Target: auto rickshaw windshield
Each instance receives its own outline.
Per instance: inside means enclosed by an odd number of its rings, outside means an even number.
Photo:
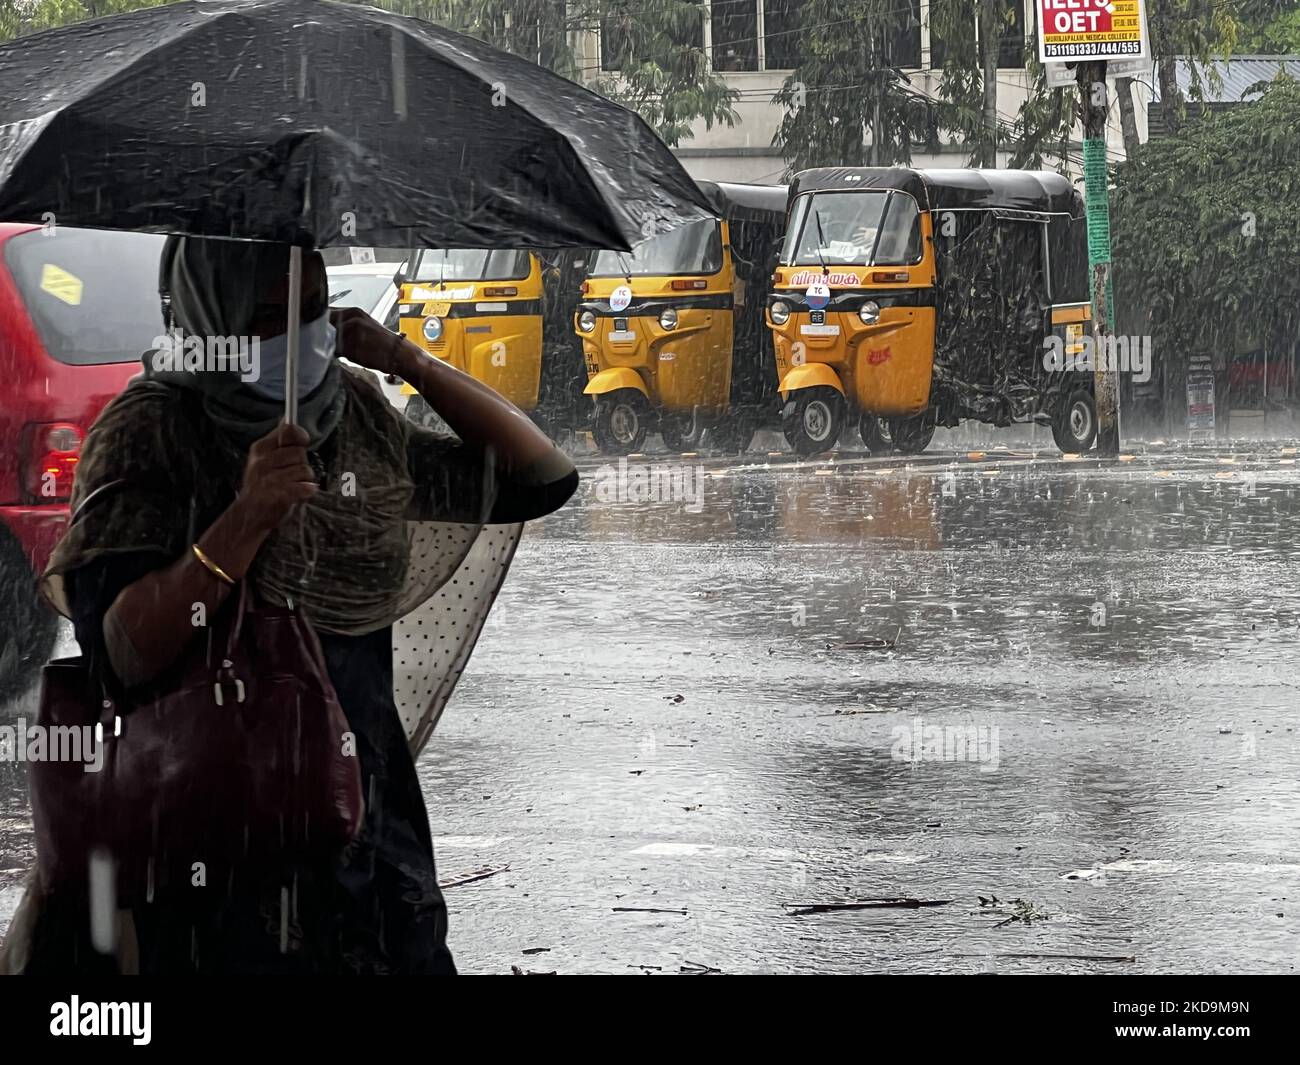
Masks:
[[[678,228],[635,245],[631,253],[601,250],[594,257],[590,274],[596,276],[712,274],[721,269],[721,242],[718,223],[713,220],[702,220]]]
[[[797,198],[780,261],[786,265],[854,264],[859,265],[904,265],[918,262],[921,252],[919,213],[916,203],[910,196],[891,190],[813,192]]]
[[[494,280],[519,280],[528,276],[530,266],[528,253],[522,250],[502,249],[465,249],[444,248],[440,249],[422,249],[417,255],[409,280],[425,282],[434,281],[469,280],[475,281]]]

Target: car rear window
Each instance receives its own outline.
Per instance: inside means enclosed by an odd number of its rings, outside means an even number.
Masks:
[[[58,227],[18,235],[5,244],[5,261],[44,346],[50,356],[68,365],[90,365],[138,361],[163,329],[158,288],[159,263],[164,236]]]

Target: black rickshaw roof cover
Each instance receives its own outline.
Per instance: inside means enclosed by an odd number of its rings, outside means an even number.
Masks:
[[[1081,216],[1083,207],[1081,196],[1068,179],[1051,171],[977,169],[934,169],[842,167],[825,167],[803,171],[795,176],[790,187],[790,198],[809,191],[897,190],[910,194],[924,210],[990,209]]]
[[[784,215],[788,205],[789,185],[780,185],[719,182],[702,180],[697,183],[709,200],[719,217],[727,218],[742,212],[752,215]]]

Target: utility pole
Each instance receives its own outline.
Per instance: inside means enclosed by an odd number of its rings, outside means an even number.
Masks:
[[[1102,457],[1116,457],[1119,452],[1119,395],[1117,367],[1111,340],[1113,333],[1113,288],[1111,280],[1111,255],[1106,130],[1108,107],[1105,60],[1080,62],[1076,68],[1084,130],[1083,144],[1086,210],[1090,273],[1094,379],[1094,393],[1098,422],[1097,451]]]

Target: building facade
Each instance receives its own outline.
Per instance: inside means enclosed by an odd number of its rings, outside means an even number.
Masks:
[[[740,119],[734,127],[694,125],[692,137],[675,150],[687,170],[698,179],[755,182],[780,181],[788,166],[772,143],[785,109],[772,100],[797,65],[800,41],[819,28],[806,25],[801,16],[802,0],[701,0],[705,9],[699,42],[712,66],[738,95],[734,105]],[[915,91],[937,99],[943,58],[942,41],[930,33],[930,0],[910,0],[912,11],[905,29],[896,34],[889,45],[892,63],[905,71]],[[1010,125],[1026,95],[1029,75],[1024,62],[1026,35],[1033,39],[1036,0],[1005,0],[1009,25],[999,48],[997,108],[1000,122]],[[913,151],[914,167],[964,166],[968,153],[961,145],[941,143],[938,153]],[[1148,78],[1134,82],[1135,115],[1140,139],[1145,140],[1151,86]],[[577,42],[581,64],[588,69],[601,69],[601,34],[589,32]],[[1124,147],[1117,104],[1112,90],[1107,142],[1113,158],[1123,158]],[[1077,176],[1079,151],[1071,151]],[[1006,153],[999,152],[999,165],[1006,164]],[[970,34],[977,35],[977,26],[972,24]]]

